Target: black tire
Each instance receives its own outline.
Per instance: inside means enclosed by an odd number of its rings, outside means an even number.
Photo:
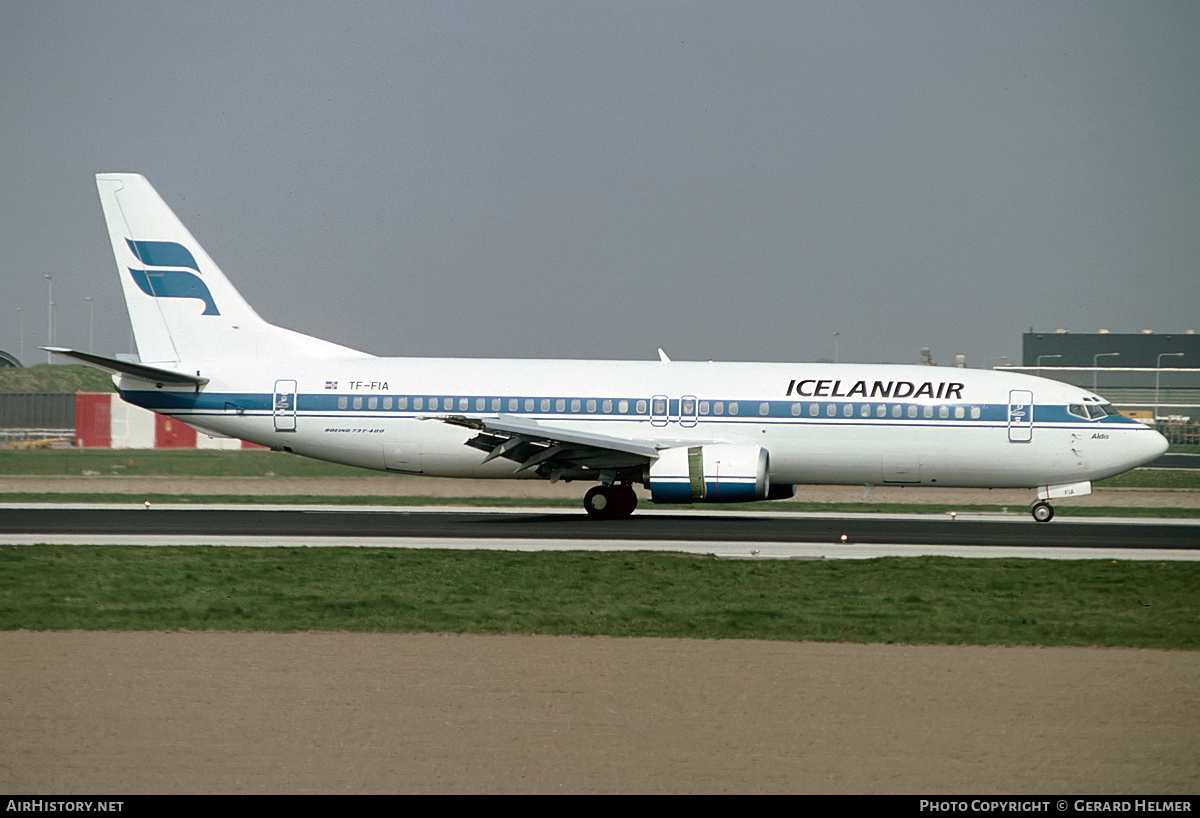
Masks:
[[[612,517],[614,506],[618,504],[611,488],[607,486],[595,486],[586,493],[584,499],[584,506],[589,516],[599,519],[607,519]]]
[[[1048,522],[1054,518],[1054,509],[1049,503],[1043,502],[1038,502],[1032,508],[1032,515],[1035,521],[1042,523]]]
[[[598,519],[615,519],[627,517],[632,513],[637,504],[637,497],[632,488],[628,486],[601,486],[592,487],[586,494],[584,500],[584,506],[589,516]]]
[[[638,503],[638,498],[636,493],[632,487],[627,485],[617,486],[616,491],[618,500],[617,503],[620,509],[619,517],[627,517],[631,515],[636,508]]]

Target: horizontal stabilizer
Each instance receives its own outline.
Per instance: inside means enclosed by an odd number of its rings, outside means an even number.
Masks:
[[[210,379],[142,364],[120,360],[64,348],[52,347],[40,347],[44,350],[113,373],[119,373],[158,383],[186,384],[198,387],[208,383]]]

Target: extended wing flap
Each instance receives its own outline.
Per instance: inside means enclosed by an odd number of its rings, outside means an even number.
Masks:
[[[483,419],[484,428],[490,431],[499,431],[552,443],[570,443],[584,446],[636,455],[652,459],[658,457],[658,450],[654,445],[644,442],[586,432],[502,414],[496,419]]]
[[[609,475],[611,480],[628,470],[638,471],[658,456],[658,449],[654,444],[582,431],[506,415],[493,418],[470,418],[463,416],[450,416],[442,419],[448,423],[476,430],[479,434],[466,443],[488,453],[483,463],[502,457],[518,463],[517,472],[532,470],[552,480],[562,478],[571,479]]]
[[[494,418],[468,418],[464,416],[449,416],[442,419],[448,423],[487,432],[498,432],[513,438],[520,438],[550,444],[569,443],[592,448],[624,453],[652,459],[658,457],[658,448],[651,443],[581,431],[502,414]]]

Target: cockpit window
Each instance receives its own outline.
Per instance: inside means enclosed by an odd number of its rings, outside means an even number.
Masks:
[[[1098,419],[1119,414],[1119,412],[1109,403],[1089,403],[1083,404],[1070,404],[1066,407],[1069,413],[1078,417],[1091,420]]]

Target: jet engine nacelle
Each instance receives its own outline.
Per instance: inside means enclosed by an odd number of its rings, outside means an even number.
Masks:
[[[767,499],[770,493],[769,454],[763,447],[738,444],[710,444],[701,446],[669,448],[661,451],[658,458],[650,464],[648,481],[652,501],[656,503],[730,502],[742,502]]]

